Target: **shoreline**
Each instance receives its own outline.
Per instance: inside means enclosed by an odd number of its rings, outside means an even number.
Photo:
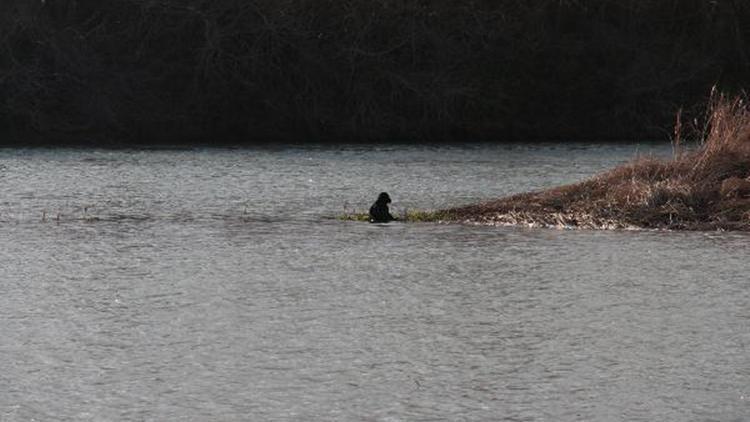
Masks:
[[[519,194],[487,202],[442,211],[455,221],[491,225],[519,225],[543,227],[565,227],[589,229],[654,229],[700,231],[714,230],[737,231],[750,231],[750,110],[742,98],[727,99],[722,95],[713,95],[703,134],[695,149],[684,151],[681,145],[681,128],[679,114],[675,130],[674,153],[672,159],[639,158],[580,182],[539,191]]]
[[[695,148],[683,150],[680,118],[678,114],[673,143],[674,155],[667,159],[648,157],[639,158],[577,183],[531,192],[517,194],[495,200],[460,207],[430,211],[406,211],[401,220],[408,222],[432,222],[457,223],[494,226],[517,226],[606,230],[750,231],[750,110],[742,98],[729,99],[721,95],[713,94],[709,104],[706,124]],[[346,220],[366,220],[366,216],[354,214],[342,218]]]

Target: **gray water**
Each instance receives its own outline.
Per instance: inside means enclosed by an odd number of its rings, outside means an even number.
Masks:
[[[575,181],[644,153],[668,154],[668,147],[578,145],[421,147],[414,146],[166,150],[158,151],[48,150],[0,150],[0,421],[155,421],[178,420],[215,421],[457,421],[750,421],[750,290],[749,235],[730,233],[608,232],[394,223],[386,226],[336,220],[345,209],[366,210],[381,190],[390,192],[396,214],[406,208],[440,208]]]

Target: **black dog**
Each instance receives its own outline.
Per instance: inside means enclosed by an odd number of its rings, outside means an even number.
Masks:
[[[376,201],[370,209],[369,214],[371,223],[387,223],[396,219],[389,213],[388,204],[391,203],[391,199],[386,192],[381,192]]]

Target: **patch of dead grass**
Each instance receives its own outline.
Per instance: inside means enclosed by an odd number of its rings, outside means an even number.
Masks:
[[[742,98],[729,99],[721,95],[713,95],[710,103],[706,128],[697,148],[683,152],[679,145],[681,126],[678,119],[675,140],[675,152],[672,159],[640,158],[579,183],[557,187],[542,191],[520,194],[484,203],[446,210],[446,214],[457,220],[477,224],[541,226],[610,229],[643,228],[704,230],[709,229],[750,230],[750,195],[741,189],[732,189],[728,185],[750,182],[750,111]]]

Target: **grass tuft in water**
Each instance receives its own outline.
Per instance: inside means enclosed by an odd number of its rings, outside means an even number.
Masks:
[[[354,211],[337,216],[337,219],[343,221],[347,221],[368,222],[369,220],[369,213],[363,213]]]
[[[443,210],[405,210],[403,214],[400,219],[407,222],[439,222],[444,221],[451,220],[451,213],[447,211]]]
[[[394,216],[397,221],[412,223],[419,222],[441,222],[451,220],[453,220],[451,211],[441,210],[417,210],[407,209],[398,215]],[[355,211],[342,214],[336,218],[342,221],[346,221],[369,222],[369,213]]]

